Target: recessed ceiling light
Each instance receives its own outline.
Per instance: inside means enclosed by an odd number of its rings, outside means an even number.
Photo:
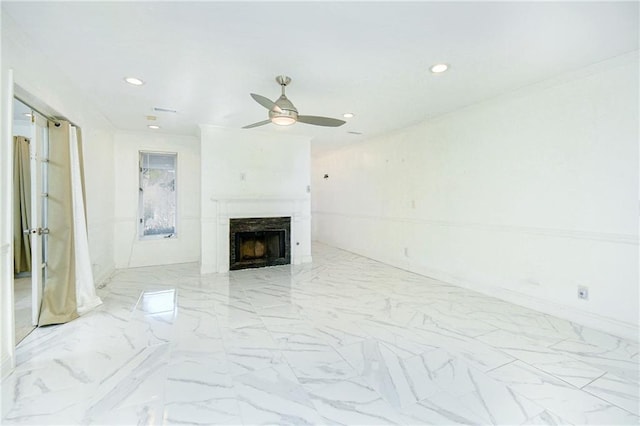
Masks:
[[[436,64],[430,67],[430,71],[433,73],[440,73],[444,72],[448,69],[448,65],[443,63],[439,63],[441,64]]]
[[[136,86],[140,86],[144,84],[144,81],[138,78],[134,77],[125,77],[124,80],[126,82],[129,84]]]
[[[345,118],[353,118],[354,116],[354,114],[352,113],[344,113],[343,116]]]
[[[161,127],[157,125],[148,125],[148,128],[151,129],[158,129]]]
[[[23,113],[24,116],[31,118],[32,116],[32,114],[30,113]]]

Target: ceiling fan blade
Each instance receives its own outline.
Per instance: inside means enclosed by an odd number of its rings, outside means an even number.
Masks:
[[[346,121],[332,118],[316,116],[303,115],[299,115],[297,121],[303,123],[321,126],[332,127],[337,127],[342,125],[346,123]]]
[[[269,120],[266,120],[262,121],[247,125],[241,128],[246,129],[257,127],[271,123],[271,121]]]
[[[269,99],[263,96],[257,94],[251,93],[251,97],[257,102],[261,105],[270,110],[272,110],[278,112],[282,112],[282,111],[279,106]]]

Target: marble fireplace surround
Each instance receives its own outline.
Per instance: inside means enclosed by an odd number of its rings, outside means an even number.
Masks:
[[[229,272],[229,235],[230,219],[235,218],[276,217],[291,217],[290,237],[291,243],[291,264],[295,265],[303,263],[311,262],[311,249],[310,200],[308,196],[287,198],[279,197],[225,198],[211,198],[208,207],[208,212],[203,211],[201,231],[201,273],[222,273]]]

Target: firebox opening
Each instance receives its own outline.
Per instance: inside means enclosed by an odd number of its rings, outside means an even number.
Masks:
[[[291,217],[270,217],[268,218],[234,218],[230,220],[230,270],[291,264],[290,228]]]
[[[266,231],[262,232],[240,232],[236,233],[236,260],[240,262],[248,260],[263,259],[267,260],[272,259],[284,258],[285,254],[284,231]]]

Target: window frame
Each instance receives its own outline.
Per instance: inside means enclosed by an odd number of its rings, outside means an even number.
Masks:
[[[178,199],[178,152],[141,150],[140,149],[138,159],[138,211],[137,224],[138,231],[137,233],[139,241],[149,241],[169,239],[173,240],[178,238],[178,227],[179,219],[178,212],[179,208]],[[145,155],[161,155],[165,156],[172,155],[174,159],[175,210],[174,233],[168,233],[145,235],[144,232],[144,192],[142,187],[143,179],[143,160]]]

